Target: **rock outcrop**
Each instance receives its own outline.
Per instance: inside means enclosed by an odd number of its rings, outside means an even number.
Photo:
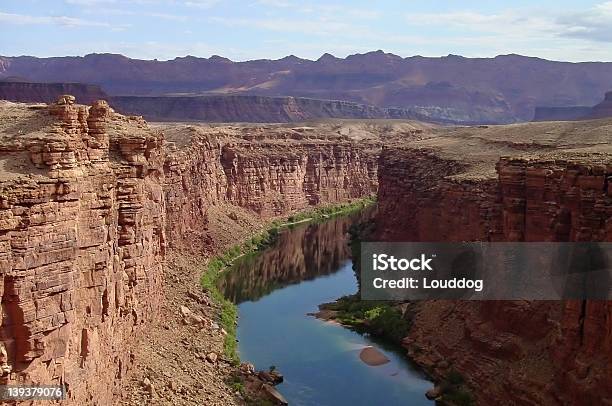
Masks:
[[[0,373],[3,383],[65,384],[68,390],[67,404],[110,405],[132,362],[130,351],[160,315],[164,289],[164,263],[167,245],[205,250],[213,243],[207,220],[211,207],[247,211],[251,216],[267,218],[285,214],[313,205],[345,201],[374,193],[377,185],[375,144],[365,143],[360,148],[340,134],[330,138],[304,134],[305,129],[283,129],[266,141],[265,129],[220,129],[203,131],[188,126],[190,134],[174,134],[174,143],[167,143],[161,130],[150,128],[142,118],[120,116],[102,100],[89,107],[75,104],[75,97],[66,95],[50,106],[0,103],[0,290],[3,316],[0,320]]]
[[[565,107],[536,107],[533,121],[556,121],[579,120],[584,120],[608,118],[612,117],[612,92],[607,92],[602,102],[592,107],[579,106]]]
[[[612,192],[607,186],[612,174],[612,157],[606,127],[609,122],[570,123],[557,128],[552,124],[501,128],[450,130],[426,140],[383,150],[379,167],[379,204],[377,220],[378,237],[389,240],[424,241],[612,241]],[[612,357],[612,303],[604,301],[529,302],[525,301],[472,302],[430,301],[409,304],[413,327],[403,342],[411,357],[436,377],[443,378],[453,370],[462,374],[473,389],[479,404],[551,405],[556,404],[597,404],[612,400],[612,370],[609,362]]]
[[[605,118],[612,117],[612,90],[611,92],[607,92],[603,101],[592,108],[592,110],[588,116],[588,118],[596,119],[597,118]]]
[[[14,115],[3,115],[1,160],[3,165],[0,200],[0,254],[2,313],[0,339],[6,349],[12,373],[4,378],[7,383],[65,384],[70,401],[76,404],[109,404],[118,383],[130,364],[130,351],[138,334],[157,314],[162,288],[162,265],[165,243],[165,205],[161,188],[163,170],[162,137],[147,132],[142,121],[116,117],[105,101],[89,107],[75,105],[73,96],[65,96],[47,110],[29,110],[24,106],[8,105]],[[106,131],[105,127],[110,119],[132,131],[121,134]]]

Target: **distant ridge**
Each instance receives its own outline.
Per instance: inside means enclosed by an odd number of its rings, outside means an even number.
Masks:
[[[38,82],[79,82],[99,85],[111,96],[219,95],[289,96],[325,100],[340,100],[384,108],[423,108],[432,114],[458,122],[506,123],[532,120],[535,106],[591,106],[601,101],[601,89],[612,89],[612,63],[579,63],[557,62],[511,54],[488,58],[470,58],[454,55],[433,58],[419,56],[403,57],[379,51],[339,58],[327,53],[315,61],[290,56],[276,60],[259,60],[235,62],[221,56],[202,58],[190,56],[164,61],[132,59],[118,54],[92,54],[81,57],[38,58],[25,56],[17,57],[0,57],[0,77],[19,76]]]
[[[37,102],[48,103],[55,102],[59,96],[66,94],[70,94],[75,96],[79,102],[89,104],[97,100],[104,99],[108,99],[108,95],[98,86],[94,85],[79,83],[40,83],[28,82],[21,78],[12,77],[0,80],[0,99],[18,102]]]
[[[358,119],[405,119],[435,122],[444,121],[434,119],[414,110],[406,109],[389,109],[343,101],[309,99],[305,98],[283,97],[273,97],[246,95],[232,95],[228,96],[160,96],[156,97],[138,96],[117,96],[110,99],[111,105],[123,114],[140,115],[151,121],[193,121],[216,122],[269,122],[280,123],[297,122],[329,118]]]
[[[612,91],[605,93],[603,101],[592,107],[581,106],[563,107],[537,107],[535,110],[534,121],[566,121],[581,120],[605,118],[612,117]]]

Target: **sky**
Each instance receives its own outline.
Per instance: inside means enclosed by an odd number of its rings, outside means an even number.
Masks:
[[[375,1],[354,0],[99,0],[0,0],[0,55],[66,56],[94,53],[119,53],[133,58],[166,60],[188,55],[203,57],[219,55],[238,61],[257,59],[277,59],[290,55],[316,60],[324,53],[330,53],[338,57],[378,50],[394,53],[403,57],[418,55],[429,56],[462,55],[468,57],[488,57],[512,53],[564,61],[612,61],[612,1],[582,1],[550,0],[542,1],[402,0]]]

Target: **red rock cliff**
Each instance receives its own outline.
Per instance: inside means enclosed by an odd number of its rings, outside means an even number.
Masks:
[[[130,349],[138,333],[153,319],[161,299],[165,209],[161,185],[163,157],[161,151],[161,139],[144,130],[144,123],[116,117],[105,102],[97,102],[90,108],[73,104],[73,98],[67,97],[48,111],[14,108],[13,136],[6,133],[6,115],[3,121],[3,140],[0,155],[4,166],[0,200],[0,256],[2,307],[0,338],[6,351],[2,363],[13,371],[2,378],[9,383],[67,384],[69,404],[109,404],[119,381],[130,362]],[[121,134],[105,131],[108,122],[129,127],[133,132]]]
[[[377,193],[377,165],[378,147],[366,143],[360,145],[338,137],[330,139],[326,137],[304,137],[301,129],[267,129],[255,136],[256,130],[234,131],[213,131],[189,126],[181,134],[180,141],[188,144],[170,154],[166,162],[166,198],[168,205],[168,233],[172,246],[194,245],[194,234],[200,243],[211,239],[208,233],[208,209],[212,206],[233,206],[243,208],[261,218],[285,216],[311,206],[344,202]]]
[[[66,384],[68,392],[67,404],[110,405],[132,361],[130,352],[159,315],[164,291],[164,262],[167,240],[176,248],[211,248],[217,235],[209,230],[208,216],[213,208],[264,218],[288,214],[311,205],[340,202],[374,193],[377,185],[376,150],[367,143],[360,147],[340,136],[330,139],[303,135],[304,129],[278,130],[281,134],[267,141],[266,130],[243,128],[239,134],[227,129],[202,132],[190,126],[191,135],[180,134],[167,144],[161,131],[150,128],[141,118],[119,116],[102,100],[89,107],[74,104],[74,97],[65,96],[49,107],[0,102],[0,290],[3,311],[0,321],[0,374],[4,383]]]
[[[380,158],[379,185],[378,235],[381,239],[416,241],[612,241],[612,191],[608,186],[612,171],[612,157],[607,146],[600,145],[596,154],[589,145],[573,148],[572,143],[600,143],[599,136],[606,136],[602,128],[594,128],[590,139],[572,137],[572,131],[565,132],[563,137],[556,141],[556,130],[533,136],[526,131],[532,127],[523,127],[523,136],[515,135],[516,129],[458,130],[401,148],[385,148]],[[404,341],[410,356],[435,376],[443,377],[453,368],[464,375],[480,404],[600,404],[603,399],[612,400],[612,346],[612,303],[604,301],[529,302],[462,302],[434,301],[412,303],[410,307],[414,315],[413,326]],[[512,153],[516,158],[499,158],[500,154]],[[528,157],[517,157],[527,151]]]

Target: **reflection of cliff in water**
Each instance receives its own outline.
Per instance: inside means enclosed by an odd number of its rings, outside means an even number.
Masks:
[[[257,299],[279,288],[305,280],[313,279],[319,276],[331,274],[339,270],[343,262],[349,259],[350,253],[347,237],[348,230],[351,224],[362,221],[371,216],[371,210],[367,210],[348,216],[341,216],[321,223],[306,224],[283,230],[274,244],[262,252],[246,256],[236,261],[232,269],[221,278],[218,283],[219,288],[227,298],[237,303]]]

